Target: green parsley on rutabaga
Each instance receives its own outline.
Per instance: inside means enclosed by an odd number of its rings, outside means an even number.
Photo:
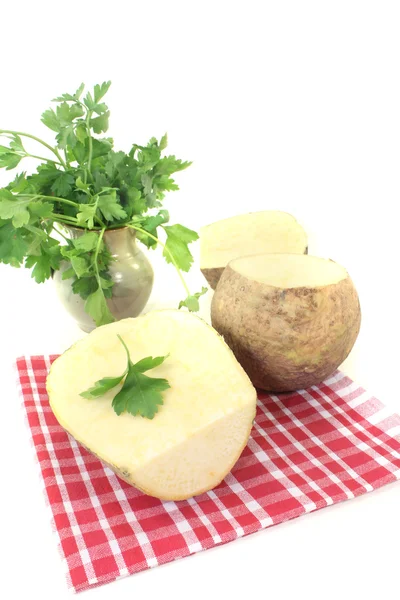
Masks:
[[[148,356],[133,364],[131,360],[129,351],[125,343],[120,335],[117,336],[126,350],[127,357],[127,367],[120,377],[105,377],[95,382],[94,386],[79,395],[87,399],[92,399],[99,398],[122,382],[125,376],[125,380],[121,389],[113,398],[112,405],[117,415],[121,415],[125,411],[135,416],[139,415],[148,419],[152,419],[158,411],[158,407],[163,404],[161,392],[171,387],[166,379],[149,377],[143,374],[143,373],[160,365],[164,362],[167,356],[152,357]]]
[[[32,275],[38,284],[51,277],[53,271],[58,270],[62,260],[70,263],[63,275],[64,279],[73,278],[72,290],[86,301],[85,308],[99,326],[114,321],[105,299],[112,297],[113,284],[108,269],[112,258],[103,240],[104,230],[128,226],[135,230],[138,239],[149,248],[162,247],[165,260],[176,268],[188,296],[179,304],[192,311],[199,309],[198,298],[206,291],[190,294],[181,272],[189,270],[194,261],[188,245],[199,238],[197,233],[179,224],[167,225],[169,218],[168,210],[161,208],[166,192],[179,189],[171,175],[187,168],[191,164],[171,156],[161,156],[167,145],[167,135],[159,140],[152,137],[146,147],[134,144],[128,153],[113,150],[113,138],[99,137],[107,131],[110,112],[103,100],[111,82],[105,82],[83,96],[83,83],[74,94],[64,94],[54,99],[57,107],[46,110],[42,116],[42,123],[56,133],[56,143],[54,147],[34,135],[12,130],[0,130],[0,136],[7,140],[6,145],[0,145],[0,167],[9,170],[16,168],[25,156],[42,161],[33,174],[19,173],[10,184],[0,190],[0,262],[17,267],[22,265],[32,269]],[[53,155],[50,159],[31,152],[25,148],[26,141],[40,145]],[[77,239],[67,239],[62,226],[71,226],[83,229],[85,233]],[[161,227],[167,240],[163,243],[157,234]]]

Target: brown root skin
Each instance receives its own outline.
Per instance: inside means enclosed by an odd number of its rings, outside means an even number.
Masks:
[[[201,271],[210,286],[213,290],[215,290],[219,281],[224,270],[224,267],[219,267],[217,268],[201,268]]]
[[[211,312],[212,325],[223,336],[256,388],[272,392],[286,392],[306,388],[319,383],[331,375],[350,353],[359,332],[361,317],[358,295],[350,278],[346,278],[334,284],[312,288],[297,288],[281,289],[248,279],[228,266],[224,271],[212,301]]]

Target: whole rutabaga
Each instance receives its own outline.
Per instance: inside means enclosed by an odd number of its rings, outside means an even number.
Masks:
[[[0,262],[14,266],[32,268],[32,277],[40,284],[51,277],[52,272],[59,269],[62,261],[68,261],[69,267],[63,275],[64,279],[73,278],[72,290],[85,300],[85,310],[99,326],[114,320],[105,300],[111,297],[113,284],[109,272],[109,266],[112,258],[103,240],[105,230],[129,226],[135,230],[138,239],[150,249],[162,245],[164,258],[177,269],[188,297],[179,304],[195,312],[199,307],[198,299],[206,290],[191,295],[180,272],[190,270],[193,260],[188,244],[198,239],[197,233],[179,224],[167,225],[169,218],[168,211],[161,208],[165,193],[179,189],[171,175],[191,165],[173,156],[161,156],[167,145],[167,135],[158,140],[152,137],[146,147],[134,144],[128,153],[113,150],[113,138],[100,136],[107,131],[110,112],[103,99],[110,86],[110,82],[105,82],[83,96],[84,84],[73,94],[65,94],[55,99],[56,108],[47,110],[42,115],[42,123],[56,133],[56,143],[54,147],[34,135],[17,131],[0,129],[0,136],[6,140],[4,145],[0,145],[0,167],[9,170],[16,168],[25,156],[41,161],[36,171],[28,176],[26,172],[19,173],[10,184],[0,190]],[[76,239],[68,239],[63,232],[63,225],[83,228],[84,234]],[[46,158],[25,149],[26,141],[46,148],[45,154],[51,152],[52,158]],[[166,242],[161,242],[158,236],[160,228],[165,232]]]

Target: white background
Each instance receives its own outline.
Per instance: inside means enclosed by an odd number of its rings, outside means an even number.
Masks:
[[[111,132],[118,148],[127,150],[133,142],[141,143],[168,130],[171,152],[195,164],[179,176],[180,192],[171,193],[166,202],[174,221],[195,228],[228,215],[263,209],[281,209],[294,213],[310,234],[310,253],[331,257],[346,265],[359,291],[363,313],[362,330],[354,350],[342,368],[396,411],[400,410],[399,374],[399,252],[398,219],[400,147],[400,4],[387,1],[204,1],[61,2],[53,0],[1,4],[0,127],[30,132],[51,141],[53,136],[40,122],[40,115],[55,95],[74,91],[83,80],[90,85],[110,78],[113,84],[107,98],[112,111]],[[393,485],[358,499],[312,514],[227,545],[87,592],[91,599],[163,596],[167,599],[267,596],[271,598],[355,598],[398,597],[398,542],[400,534],[400,485]],[[62,352],[82,334],[57,303],[52,284],[36,285],[27,272],[0,265],[2,428],[0,451],[3,458],[0,509],[2,547],[0,595],[9,598],[29,596],[43,600],[68,598],[61,566],[15,389],[11,365],[17,354]],[[173,305],[183,296],[174,271],[154,258],[157,280],[149,307]],[[196,264],[188,280],[194,289],[200,289],[203,281]],[[13,173],[0,173],[0,184],[5,185]],[[203,304],[202,314],[207,316],[209,296]]]

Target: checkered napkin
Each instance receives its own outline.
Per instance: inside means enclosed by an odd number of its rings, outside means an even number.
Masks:
[[[79,591],[186,556],[332,504],[363,494],[400,478],[400,416],[390,414],[380,402],[369,395],[341,372],[337,372],[323,384],[304,391],[276,396],[260,393],[256,419],[249,442],[233,470],[216,489],[186,501],[164,502],[145,495],[122,481],[106,466],[82,447],[60,427],[50,408],[45,387],[46,375],[55,356],[18,358],[17,364],[21,393],[61,553],[66,568],[69,587]]]

